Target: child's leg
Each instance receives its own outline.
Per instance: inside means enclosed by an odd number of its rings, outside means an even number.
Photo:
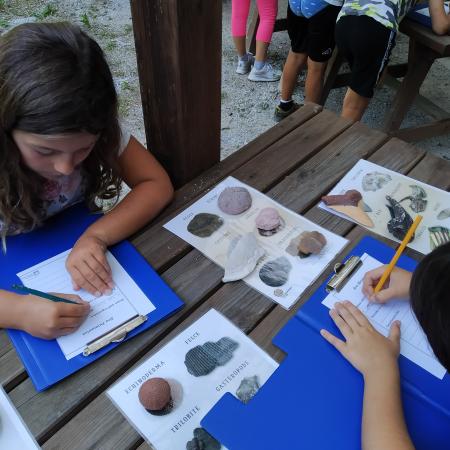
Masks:
[[[375,20],[367,16],[345,16],[340,18],[336,26],[336,41],[339,49],[349,62],[351,69],[351,77],[343,105],[342,116],[356,121],[361,119],[374,93],[374,89],[389,60],[391,51],[395,44],[395,33]]]
[[[285,102],[292,100],[292,96],[297,80],[298,76],[304,67],[307,59],[306,53],[295,53],[294,51],[290,50],[285,64],[283,70],[282,79],[281,100]]]
[[[246,55],[246,32],[247,22],[250,6],[250,0],[232,0],[232,15],[231,26],[232,34],[235,45],[237,52],[240,57]]]
[[[308,58],[307,65],[308,66],[306,79],[305,84],[305,102],[318,103],[320,102],[323,86],[323,82],[325,70],[328,62],[320,62],[314,61],[310,58]]]
[[[343,104],[342,113],[341,112],[342,117],[350,119],[354,121],[360,121],[371,99],[368,97],[364,97],[360,95],[354,91],[349,87],[346,93]]]
[[[256,36],[256,62],[264,62],[267,57],[267,50],[270,43],[273,32],[275,21],[277,16],[278,0],[257,0],[257,4],[260,20]]]
[[[332,5],[328,5],[318,12],[308,20],[307,47],[308,60],[307,63],[308,67],[305,85],[305,101],[316,103],[320,102],[323,86],[324,75],[327,63],[332,54],[335,44],[334,34],[336,19],[339,12],[340,8]]]
[[[281,98],[282,102],[291,101],[293,92],[297,81],[298,76],[305,66],[307,59],[307,40],[308,20],[304,17],[295,14],[288,2],[287,17],[287,29],[291,44],[291,47],[285,64],[283,70],[281,86]]]

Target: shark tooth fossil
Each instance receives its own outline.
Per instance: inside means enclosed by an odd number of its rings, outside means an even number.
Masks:
[[[331,195],[323,196],[322,199],[328,208],[332,209],[348,217],[356,222],[369,228],[373,228],[374,224],[372,220],[368,215],[365,210],[367,207],[362,199],[362,194],[353,188],[352,190],[348,190],[342,195]]]

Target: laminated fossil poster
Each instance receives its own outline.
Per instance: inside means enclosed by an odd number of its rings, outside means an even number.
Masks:
[[[256,345],[240,330],[214,309],[212,309],[181,333],[155,354],[126,375],[108,390],[107,394],[129,421],[155,450],[226,450],[218,441],[201,427],[200,422],[217,401],[228,391],[243,402],[248,403],[279,365]]]
[[[260,192],[232,177],[228,177],[180,214],[164,225],[170,231],[186,241],[224,269],[223,282],[231,282],[243,279],[246,283],[282,306],[288,309],[294,304],[303,292],[322,272],[347,243],[346,239],[334,234],[279,204]]]
[[[373,232],[396,241],[401,242],[416,216],[421,215],[423,219],[416,231],[413,240],[409,243],[410,247],[426,255],[440,245],[450,241],[450,193],[418,181],[365,160],[360,160],[333,189],[329,195],[323,197],[320,207],[330,212],[359,224]]]

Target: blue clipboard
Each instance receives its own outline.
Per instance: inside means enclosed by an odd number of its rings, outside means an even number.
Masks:
[[[7,254],[0,253],[0,285],[2,289],[10,289],[11,285],[20,281],[16,274],[23,270],[72,247],[78,238],[87,227],[101,216],[89,213],[83,205],[77,205],[48,220],[44,226],[32,232],[7,238]],[[6,330],[37,390],[41,391],[56,383],[106,354],[121,343],[112,343],[88,356],[79,355],[69,360],[65,358],[56,340],[45,340],[34,337],[25,332],[16,330]],[[109,249],[144,293],[152,302],[157,309],[149,313],[147,321],[127,334],[125,341],[154,325],[183,306],[184,304],[129,242],[123,241]]]
[[[246,406],[228,392],[201,421],[203,427],[230,450],[267,449],[348,450],[361,449],[361,428],[363,389],[362,376],[329,344],[318,333],[322,327],[340,335],[329,316],[328,308],[320,303],[327,294],[325,282],[308,301],[274,338],[273,343],[286,352],[287,356],[276,371]],[[400,354],[399,360],[402,388],[402,397],[406,420],[411,437],[418,450],[443,450],[449,448],[450,436],[450,377],[448,372],[441,381]],[[394,253],[393,249],[371,237],[366,237],[351,251],[352,256],[367,253],[384,263],[388,263]],[[412,271],[417,262],[403,255],[397,265]]]

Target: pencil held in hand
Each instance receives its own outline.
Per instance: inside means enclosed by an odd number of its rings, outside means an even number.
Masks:
[[[77,302],[60,297],[47,293],[41,291],[26,287],[26,286],[14,284],[12,288],[20,292],[33,295],[55,302],[59,302],[77,305],[78,304]]]
[[[415,232],[423,217],[418,215],[409,229],[400,245],[397,250],[395,254],[380,279],[374,290],[375,294],[379,292],[382,288],[389,277],[397,262],[399,258],[410,241]]]

